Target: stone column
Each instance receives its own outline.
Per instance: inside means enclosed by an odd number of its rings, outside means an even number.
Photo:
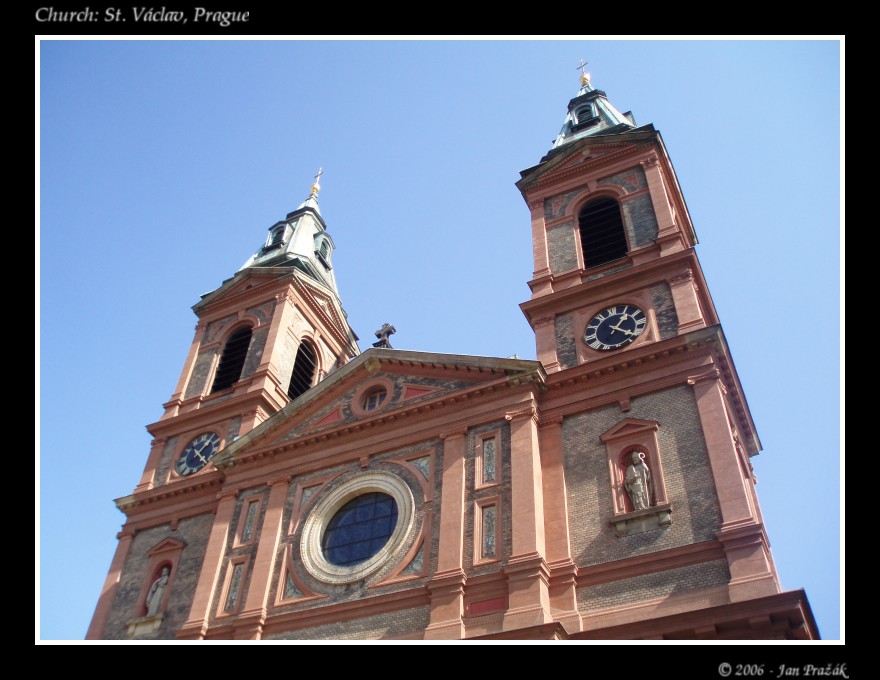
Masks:
[[[466,634],[463,621],[464,609],[464,585],[466,581],[463,559],[464,549],[465,475],[466,428],[440,434],[443,441],[443,454],[439,543],[437,572],[428,584],[431,598],[430,622],[425,632],[425,639],[461,639]]]
[[[237,491],[224,491],[219,494],[219,502],[198,581],[187,621],[181,627],[177,634],[178,639],[203,639],[207,631],[212,600],[220,577],[226,544],[231,527],[231,521],[235,508]]]

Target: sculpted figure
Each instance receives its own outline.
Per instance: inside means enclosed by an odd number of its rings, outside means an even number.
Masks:
[[[162,602],[165,590],[169,581],[170,571],[169,567],[165,566],[162,570],[161,574],[152,584],[146,597],[147,617],[155,616],[158,612]]]
[[[644,453],[637,451],[633,451],[631,459],[632,463],[627,467],[625,475],[625,487],[631,501],[634,510],[643,510],[651,507],[651,473],[644,460]]]

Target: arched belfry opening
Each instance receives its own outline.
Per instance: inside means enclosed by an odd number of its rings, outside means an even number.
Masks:
[[[579,212],[578,221],[585,268],[595,267],[621,258],[627,255],[628,247],[619,202],[613,198],[601,197],[587,203]]]

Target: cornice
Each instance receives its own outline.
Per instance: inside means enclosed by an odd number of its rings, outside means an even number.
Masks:
[[[559,281],[576,275],[581,280],[574,284],[531,299],[519,305],[531,325],[535,323],[534,319],[540,319],[567,311],[572,308],[572,301],[577,302],[577,306],[582,306],[591,298],[601,298],[608,295],[602,291],[616,288],[625,282],[629,288],[633,289],[656,283],[665,282],[681,273],[683,263],[692,273],[697,261],[697,257],[692,247],[684,250],[634,264],[629,257],[630,266],[590,279],[587,270],[571,270],[558,276],[551,274],[532,280],[530,284],[545,284],[548,280],[552,285]]]
[[[116,499],[117,508],[129,517],[157,503],[163,504],[171,499],[184,500],[190,497],[210,495],[210,490],[217,489],[217,498],[219,498],[224,477],[219,470],[209,470],[197,474],[190,478],[183,478],[175,480],[161,486]],[[173,514],[174,507],[166,504],[162,509]]]

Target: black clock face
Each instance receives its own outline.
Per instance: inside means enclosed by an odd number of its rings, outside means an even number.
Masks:
[[[635,305],[619,304],[610,307],[600,312],[593,317],[587,326],[584,337],[586,344],[593,349],[603,351],[620,348],[634,341],[641,335],[645,328],[647,319],[645,313]]]
[[[218,450],[220,441],[219,435],[213,432],[209,432],[200,435],[187,445],[181,454],[175,466],[176,472],[180,475],[188,475],[199,471],[208,463]]]

